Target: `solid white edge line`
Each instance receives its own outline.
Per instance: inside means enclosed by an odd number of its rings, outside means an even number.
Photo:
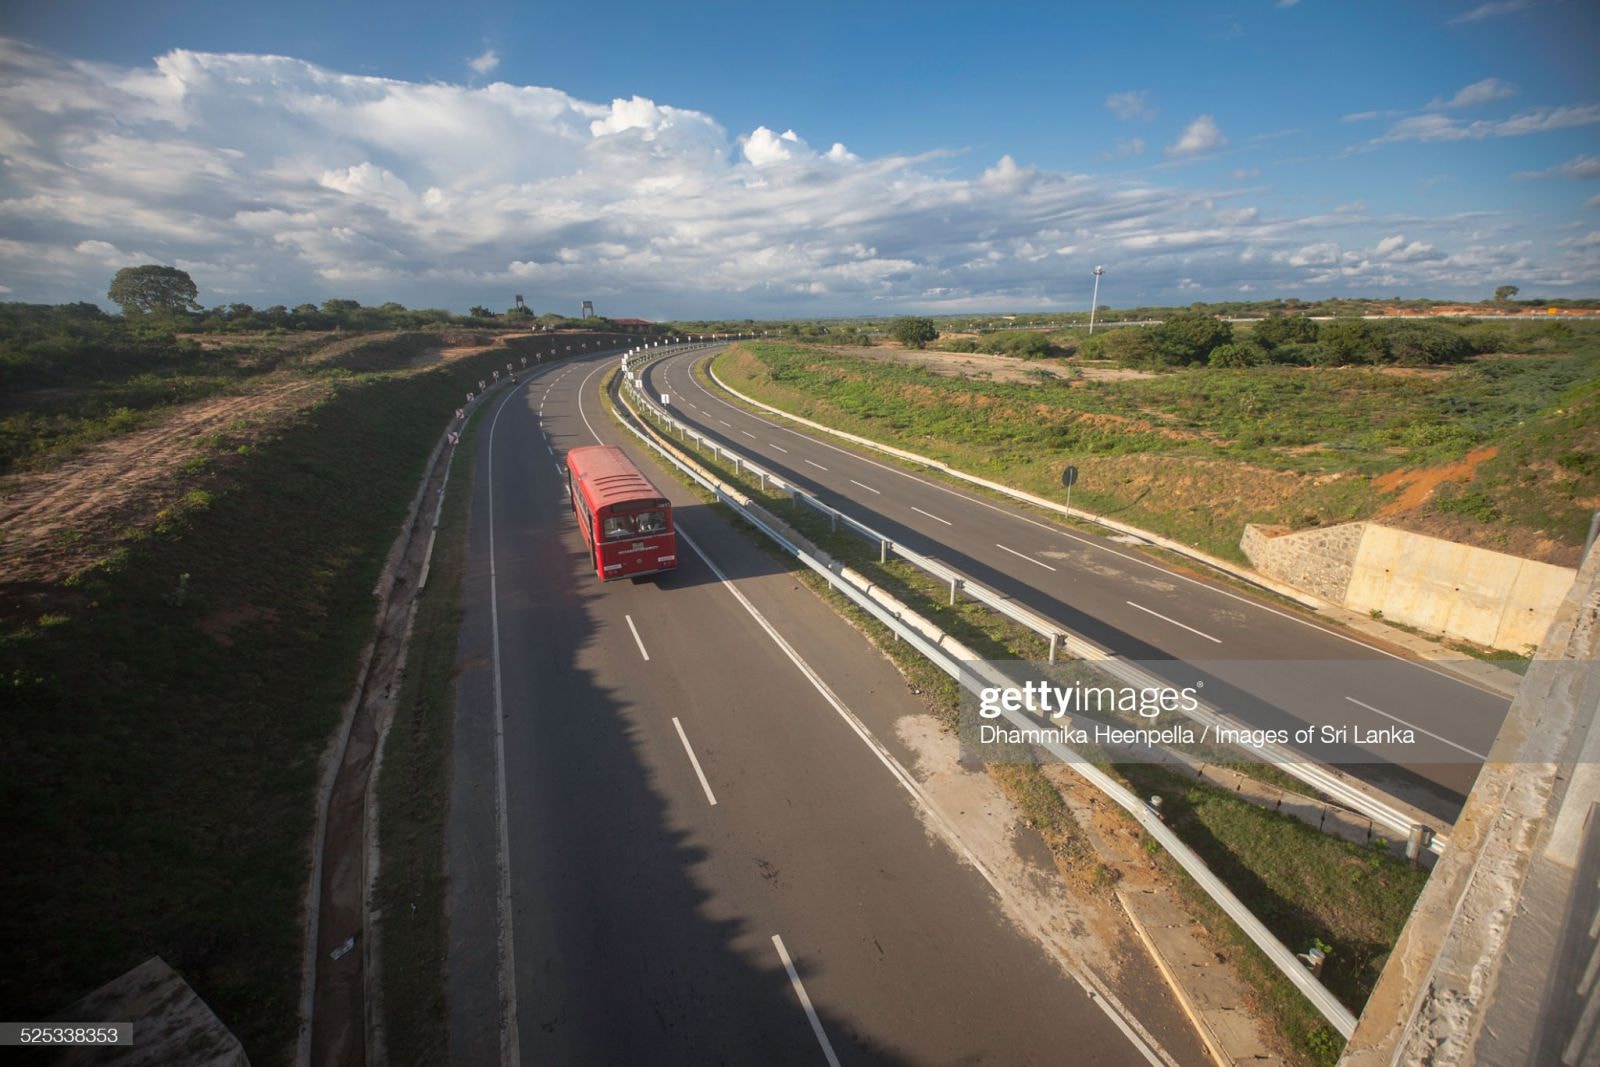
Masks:
[[[1353,697],[1345,696],[1346,700],[1402,725],[1415,730],[1461,751],[1480,760],[1487,761],[1489,757],[1485,754],[1477,752],[1427,729],[1416,725]]]
[[[851,483],[875,493],[876,494],[881,495],[881,491],[854,479],[849,479]]]
[[[499,836],[497,862],[498,871],[497,908],[500,935],[497,950],[499,971],[501,1034],[501,1061],[509,1067],[520,1067],[520,1038],[518,1022],[514,945],[514,914],[511,905],[509,818],[505,748],[503,695],[498,617],[496,546],[494,526],[494,489],[493,472],[494,440],[499,418],[512,396],[537,379],[530,377],[526,382],[514,386],[499,403],[490,424],[486,470],[495,739],[496,779],[496,818]]]
[[[1021,552],[999,543],[995,543],[995,547],[999,548],[1017,557],[1044,568],[1051,571],[1057,571],[1055,567],[1045,563]]]
[[[676,729],[689,760],[698,778],[710,806],[717,806],[717,801],[680,721],[676,716],[671,720]]]
[[[856,459],[949,495],[1069,539],[1171,578],[1190,583],[1253,608],[1275,615],[1341,640],[1354,644],[1370,652],[1390,658],[1509,703],[1509,699],[1460,677],[1429,666],[1424,662],[1392,652],[1294,613],[1281,610],[1254,598],[1241,595],[1219,585],[1172,570],[1154,561],[1114,549],[1099,539],[1084,536],[1059,523],[1046,523],[1020,512],[1021,502],[1008,508],[959,489],[926,479],[912,472],[871,458],[746,409],[707,389],[691,372],[691,381],[701,392],[726,407],[819,446]]]
[[[1221,639],[1217,638],[1146,607],[1131,601],[1125,601],[1130,606],[1204,638],[1218,644],[1222,643]]]
[[[948,526],[954,526],[953,522],[949,521],[915,506],[911,506],[913,510],[929,518],[942,523]]]
[[[823,1028],[820,1020],[780,936],[774,933],[772,941],[787,972],[789,978],[830,1067],[839,1067],[839,1061]]]
[[[942,840],[984,878],[1001,901],[1010,899],[1000,881],[970,849],[913,778],[852,711],[723,572],[680,526],[676,535],[694,551],[730,593],[907,792],[941,832]],[[1081,971],[1045,946],[1046,950],[1153,1067],[1177,1067],[1176,1061],[1160,1045],[1158,1040],[1091,971]]]
[[[642,641],[642,639],[636,626],[630,615],[625,614],[625,619],[643,659],[649,661],[650,657]]]

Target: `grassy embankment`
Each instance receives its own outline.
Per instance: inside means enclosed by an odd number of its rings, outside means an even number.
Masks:
[[[345,337],[324,332],[196,337],[133,327],[114,320],[78,324],[76,333],[49,332],[61,326],[45,321],[12,322],[0,319],[0,473],[47,469],[100,441],[156,424],[164,415],[185,404],[218,397],[243,396],[298,377],[388,370],[437,347],[444,339],[470,336],[460,331],[407,331]]]
[[[473,483],[473,458],[479,421],[475,416],[464,433],[452,466],[428,583],[420,598],[394,718],[386,740],[379,785],[381,871],[377,891],[377,908],[381,912],[384,1010],[388,1054],[392,1063],[425,1065],[446,1062],[448,1047],[445,989],[446,934],[444,859],[458,638],[462,614],[460,591],[466,556],[466,533]]]
[[[1167,821],[1278,937],[1299,952],[1319,940],[1331,950],[1323,981],[1352,1011],[1360,1012],[1427,876],[1379,852],[1324,835],[1291,818],[1256,807],[1229,793],[1149,766],[1121,765],[1111,768],[1142,796],[1160,792],[1167,801]],[[1038,636],[968,600],[950,607],[946,588],[902,562],[878,563],[876,550],[852,535],[832,531],[824,517],[760,486],[716,457],[702,454],[697,459],[834,557],[854,567],[987,659],[1043,659],[1047,647]],[[1257,1004],[1303,1063],[1332,1064],[1342,1044],[1336,1033],[1205,894],[1165,855],[1153,855],[1165,875],[1181,891],[1254,992]],[[1089,891],[1109,891],[1119,873],[1101,862],[1055,785],[1032,761],[989,763],[988,771],[1051,850],[1066,877]],[[957,729],[961,694],[955,683],[882,626],[773,546],[756,530],[747,531],[804,579],[892,659],[950,729]]]
[[[1137,379],[1086,378],[1022,384],[944,377],[910,366],[858,358],[791,344],[746,342],[716,360],[717,373],[731,386],[789,412],[950,462],[959,468],[1059,501],[1066,499],[1058,477],[1067,462],[1080,468],[1073,504],[1173,538],[1224,558],[1244,562],[1238,543],[1246,522],[1300,528],[1375,517],[1427,533],[1568,564],[1573,563],[1600,495],[1600,331],[1582,324],[1562,334],[1530,324],[1509,333],[1509,346],[1524,354],[1488,357],[1452,369],[1264,367],[1184,369]],[[1406,497],[1408,486],[1439,487]]]
[[[296,1033],[303,900],[319,758],[355,681],[358,654],[373,628],[372,587],[434,441],[467,387],[507,358],[502,350],[425,371],[355,372],[336,364],[307,370],[329,386],[297,421],[242,453],[225,437],[205,444],[203,462],[185,466],[186,502],[148,529],[129,530],[110,559],[46,588],[7,592],[0,642],[0,675],[7,689],[7,746],[0,786],[13,856],[0,880],[8,906],[0,924],[0,998],[20,1017],[43,1017],[155,953],[174,965],[238,1034],[256,1064],[286,1063]]]

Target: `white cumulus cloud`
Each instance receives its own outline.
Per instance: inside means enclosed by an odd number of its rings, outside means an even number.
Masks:
[[[1276,202],[1271,217],[1231,201],[1239,191],[1160,185],[1149,176],[1048,171],[1003,153],[987,168],[951,163],[955,153],[937,147],[920,156],[858,156],[830,138],[822,152],[783,126],[733,136],[710,115],[637,96],[596,103],[538,85],[422,83],[336,71],[290,57],[174,51],[135,68],[75,62],[0,37],[0,275],[14,300],[101,299],[116,268],[149,261],[191,269],[205,302],[296,303],[337,297],[420,306],[506,306],[519,291],[539,310],[595,299],[610,314],[662,317],[1062,306],[1060,278],[1118,251],[1115,269],[1123,291],[1154,302],[1179,292],[1293,291],[1327,275],[1386,287],[1449,285],[1471,292],[1512,274],[1553,294],[1593,284],[1592,249],[1511,249],[1450,219],[1386,219],[1321,210],[1296,218],[1291,203]],[[1174,156],[1199,156],[1226,143],[1211,116],[1199,117],[1172,148]],[[1405,238],[1379,251],[1359,249],[1404,227]]]
[[[1227,141],[1210,115],[1201,115],[1191,122],[1177,141],[1166,150],[1168,154],[1176,157],[1202,155],[1212,152],[1226,145]]]
[[[496,69],[500,63],[500,57],[496,51],[491,48],[468,61],[469,68],[478,75],[487,75]]]

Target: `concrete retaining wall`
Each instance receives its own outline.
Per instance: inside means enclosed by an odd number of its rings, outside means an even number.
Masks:
[[[1386,619],[1486,646],[1521,652],[1541,642],[1555,612],[1574,580],[1575,570],[1383,526],[1369,521],[1286,534],[1261,526],[1248,526],[1240,546],[1260,572],[1297,586],[1350,609],[1365,613],[1379,612]]]

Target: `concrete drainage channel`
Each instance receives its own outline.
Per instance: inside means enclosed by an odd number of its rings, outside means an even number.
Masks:
[[[376,807],[370,786],[376,781],[380,738],[392,714],[427,555],[431,550],[432,536],[419,536],[424,515],[430,519],[443,495],[453,448],[443,436],[428,460],[426,473],[376,586],[378,631],[362,653],[358,687],[346,709],[340,732],[325,765],[307,906],[307,932],[303,971],[301,1029],[296,1063],[357,1065],[384,1061],[381,1049],[373,1049],[373,1036],[382,1029],[375,1000],[376,954],[369,908],[371,889],[376,877]]]

